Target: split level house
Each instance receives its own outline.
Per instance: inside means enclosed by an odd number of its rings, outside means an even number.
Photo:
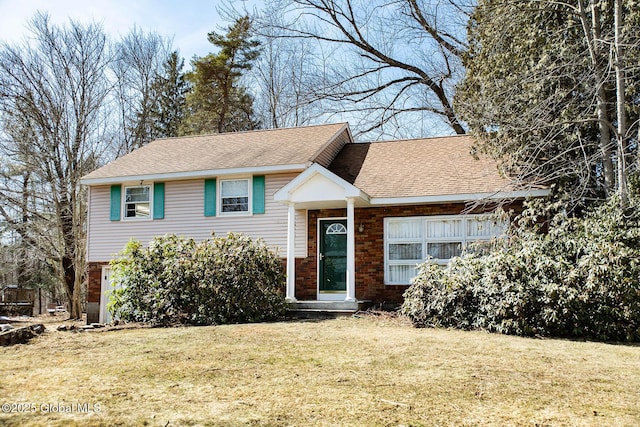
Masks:
[[[544,195],[545,190],[513,191],[492,160],[471,155],[472,139],[469,135],[366,143],[354,143],[348,124],[341,123],[305,127],[172,138],[157,140],[94,171],[81,179],[89,191],[88,239],[87,246],[88,274],[87,322],[109,321],[105,292],[111,287],[109,262],[132,238],[147,243],[156,236],[171,233],[200,240],[233,231],[264,239],[286,262],[286,300],[291,301],[342,301],[345,306],[355,306],[360,300],[376,303],[399,303],[412,278],[417,274],[416,266],[429,257],[444,264],[471,242],[490,239],[503,232],[503,227],[479,210],[469,212],[469,203],[508,198],[512,200]]]

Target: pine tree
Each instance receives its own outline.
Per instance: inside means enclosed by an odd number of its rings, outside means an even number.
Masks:
[[[164,73],[156,76],[152,85],[152,96],[154,100],[154,106],[151,112],[151,117],[154,138],[175,137],[179,135],[179,129],[184,117],[185,106],[186,102],[186,95],[189,89],[183,70],[184,64],[184,60],[178,57],[178,51],[173,51],[169,56],[167,60],[163,65]]]
[[[208,35],[209,42],[221,49],[218,53],[195,59],[192,63],[194,69],[186,76],[192,87],[191,92],[187,94],[185,118],[181,131],[185,134],[216,133],[256,129],[258,125],[254,118],[253,109],[253,98],[240,81],[243,74],[251,69],[254,62],[260,54],[260,42],[251,38],[251,19],[245,16],[236,20],[228,29],[227,34],[223,35],[212,32]]]

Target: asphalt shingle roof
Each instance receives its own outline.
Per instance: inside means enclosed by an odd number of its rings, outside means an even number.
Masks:
[[[473,138],[466,135],[458,136],[379,142],[346,144],[329,167],[330,170],[374,198],[416,197],[462,194],[490,193],[510,190],[509,181],[499,174],[496,162],[484,156],[475,159],[471,153]]]
[[[115,160],[85,176],[84,180],[164,174],[177,174],[186,172],[287,165],[298,165],[310,163],[320,151],[339,134],[348,127],[345,123],[332,124],[294,128],[227,133],[162,139],[156,140],[143,147]]]
[[[488,193],[512,190],[508,180],[499,174],[496,162],[484,156],[475,156],[471,154],[473,138],[467,135],[365,143],[346,143],[329,166],[330,170],[374,198],[393,198]],[[294,165],[308,165],[340,135],[349,130],[346,123],[291,128],[229,133],[175,138],[159,139],[86,175],[83,180],[100,180],[164,174],[178,174],[202,171]]]

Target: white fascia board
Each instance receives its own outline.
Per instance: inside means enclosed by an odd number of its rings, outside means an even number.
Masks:
[[[446,203],[463,202],[485,200],[516,199],[535,197],[543,197],[550,194],[550,190],[546,189],[539,189],[535,190],[507,191],[488,193],[480,193],[458,194],[427,196],[408,197],[374,198],[370,200],[371,205],[399,205],[416,204],[439,203]]]
[[[345,198],[359,198],[368,202],[370,198],[368,195],[361,190],[319,164],[315,163],[275,193],[274,198],[276,201],[283,202],[290,202],[291,194],[304,185],[307,181],[317,174],[321,175],[343,188],[345,192]]]
[[[147,181],[164,181],[205,178],[214,176],[216,177],[247,174],[267,174],[280,173],[301,172],[307,168],[308,164],[293,164],[291,165],[283,165],[224,169],[222,169],[192,171],[169,173],[150,174],[133,176],[123,176],[102,178],[86,179],[81,179],[81,184],[86,185],[96,185],[115,184],[124,182]]]

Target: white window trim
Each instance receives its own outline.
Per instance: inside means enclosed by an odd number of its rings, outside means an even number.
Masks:
[[[346,226],[340,223],[336,223],[334,224],[333,224],[327,229],[326,234],[328,235],[335,234],[339,234],[344,235],[342,234],[347,234],[347,230]],[[335,225],[339,225],[339,227],[335,228],[332,227]]]
[[[462,246],[463,251],[469,243],[480,241],[488,241],[499,236],[489,234],[478,236],[468,236],[468,221],[480,218],[486,218],[491,216],[491,214],[470,214],[468,215],[448,215],[426,216],[398,217],[390,217],[384,218],[384,225],[383,229],[384,239],[384,285],[394,285],[409,286],[410,283],[393,282],[388,278],[390,277],[389,266],[396,265],[407,265],[412,262],[416,261],[416,267],[426,260],[427,246],[430,243],[460,242]],[[423,234],[422,238],[388,239],[387,231],[390,223],[397,222],[411,221],[412,220],[421,220],[423,229]],[[462,220],[462,236],[458,237],[445,237],[431,238],[427,237],[427,223],[432,222],[442,221],[445,220]],[[422,243],[422,260],[389,260],[389,245],[395,243]],[[434,259],[433,262],[442,265],[447,265],[451,259]]]
[[[241,177],[236,177],[230,178],[218,179],[217,187],[217,201],[219,208],[217,209],[219,216],[253,216],[253,176],[243,176]],[[248,204],[247,202],[248,209],[247,211],[233,212],[224,212],[223,209],[222,183],[230,181],[248,181]]]
[[[426,223],[424,220],[425,217],[392,217],[390,218],[384,218],[384,225],[383,229],[384,237],[384,281],[385,285],[407,285],[409,284],[392,282],[389,278],[389,266],[396,265],[406,265],[414,261],[416,266],[423,262],[426,257],[426,247],[424,235],[426,234]],[[423,237],[419,238],[393,239],[389,239],[387,235],[389,223],[410,221],[411,220],[422,220],[423,233]],[[422,246],[419,260],[390,260],[389,245],[394,243],[402,244],[403,243],[420,243]]]
[[[121,213],[121,217],[123,221],[149,221],[153,220],[153,203],[154,187],[153,183],[143,183],[141,184],[125,184],[121,187],[123,188],[122,192]],[[144,187],[149,187],[149,213],[148,217],[126,217],[127,209],[127,203],[126,199],[127,189],[134,188],[141,188]]]

